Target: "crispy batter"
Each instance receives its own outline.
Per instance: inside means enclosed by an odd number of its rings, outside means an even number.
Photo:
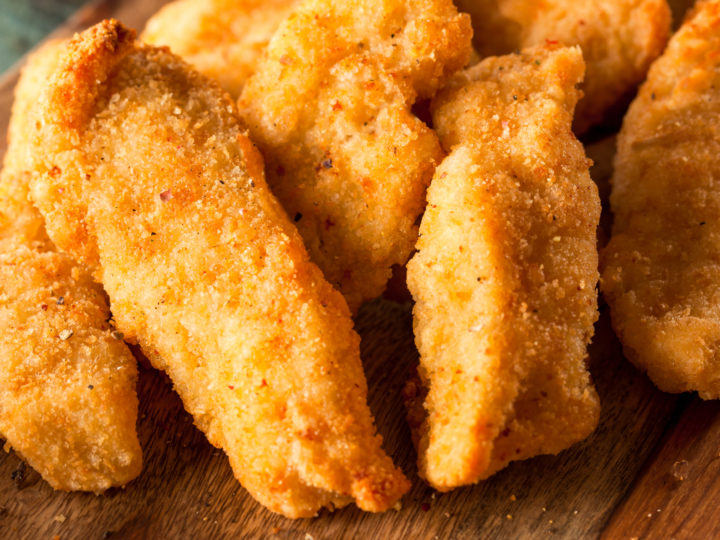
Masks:
[[[673,392],[697,390],[704,399],[720,398],[720,225],[717,220],[720,210],[720,167],[717,157],[720,152],[720,25],[720,1],[701,2],[670,42],[666,52],[651,68],[648,78],[626,116],[618,141],[611,205],[615,215],[613,236],[603,255],[602,288],[611,310],[613,325],[623,344],[626,355],[663,390]]]
[[[9,129],[10,142],[0,183],[0,431],[9,445],[19,453],[56,489],[100,492],[112,486],[123,486],[141,472],[142,454],[135,430],[138,404],[135,387],[137,373],[135,360],[122,340],[114,338],[108,324],[109,312],[102,288],[67,255],[54,252],[45,232],[42,216],[28,201],[27,153],[29,149],[31,114],[43,85],[59,61],[62,45],[52,42],[31,57],[16,89],[16,97]]]
[[[419,431],[419,470],[432,486],[443,491],[485,478],[512,461],[544,453],[556,453],[587,436],[597,424],[600,404],[584,363],[596,316],[597,253],[595,235],[601,209],[597,190],[588,173],[589,161],[571,131],[572,112],[580,93],[574,88],[583,76],[581,49],[544,46],[506,57],[490,58],[454,77],[433,103],[433,120],[448,156],[438,168],[428,191],[428,207],[421,223],[418,252],[408,264],[408,285],[415,299],[414,330],[421,357],[420,375],[429,389],[425,404],[427,419]]]
[[[339,287],[354,312],[364,300],[381,295],[394,263],[405,264],[417,237],[416,219],[423,210],[425,189],[443,155],[436,135],[409,110],[417,98],[430,98],[449,74],[462,67],[469,57],[471,32],[469,18],[458,13],[450,0],[366,1],[304,0],[283,23],[268,47],[268,54],[245,86],[239,105],[252,137],[265,155],[268,183],[298,227],[310,254],[330,282]]]
[[[178,0],[165,6],[148,21],[141,39],[149,44],[169,46],[174,53],[179,55],[203,74],[218,81],[223,88],[236,98],[240,95],[245,82],[253,73],[271,38],[283,20],[299,0]]]
[[[42,252],[32,246],[21,244],[12,249],[4,249],[0,255],[0,354],[3,362],[0,371],[0,431],[12,447],[56,489],[101,492],[112,486],[123,486],[141,473],[142,455],[136,432],[138,400],[135,391],[137,371],[135,360],[121,339],[115,339],[107,322],[108,308],[101,288],[65,254]]]
[[[238,480],[266,507],[290,517],[313,516],[322,506],[340,506],[354,501],[364,510],[381,511],[393,506],[410,486],[383,451],[366,402],[367,389],[359,354],[359,336],[353,331],[348,306],[310,260],[299,236],[264,181],[262,158],[242,130],[233,101],[215,85],[166,50],[133,43],[132,34],[115,21],[106,21],[76,38],[62,68],[42,101],[45,122],[35,141],[45,149],[31,192],[46,217],[55,217],[48,232],[59,245],[97,267],[97,275],[108,292],[119,329],[138,341],[155,366],[168,372],[187,409],[211,442],[225,450]],[[66,234],[70,219],[61,213],[71,205],[68,215],[82,218],[76,234]]]
[[[644,78],[650,63],[662,52],[670,33],[671,13],[666,0],[552,0],[538,1],[516,0],[458,0],[458,8],[471,14],[475,32],[473,41],[481,56],[505,54],[550,40],[556,40],[567,45],[581,45],[587,68],[583,91],[585,96],[578,104],[574,126],[577,132],[582,133],[592,125],[602,121],[607,110],[632,91]]]
[[[48,76],[56,67],[63,49],[62,41],[56,40],[48,42],[29,57],[14,92],[15,98],[8,130],[8,149],[5,155],[0,180],[0,242],[23,243],[42,242],[51,248],[46,232],[43,218],[29,201],[27,165],[31,139],[33,132],[30,125],[33,121],[31,115],[37,104],[37,99]]]

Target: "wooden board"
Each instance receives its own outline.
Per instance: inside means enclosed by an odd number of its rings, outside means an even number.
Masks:
[[[139,382],[141,409],[138,427],[146,464],[140,477],[124,489],[115,489],[101,496],[55,492],[13,453],[0,453],[0,538],[157,538],[458,538],[530,538],[552,536],[561,538],[644,537],[707,538],[720,535],[720,519],[715,512],[720,496],[720,464],[717,441],[720,436],[720,403],[703,403],[692,395],[674,396],[657,391],[647,379],[624,360],[603,305],[591,351],[590,365],[603,405],[600,427],[588,440],[556,456],[545,456],[514,464],[483,483],[444,494],[435,493],[418,479],[400,391],[418,360],[412,337],[410,305],[380,300],[365,306],[356,319],[370,391],[370,404],[387,449],[414,484],[400,510],[371,515],[350,507],[312,519],[291,521],[261,508],[237,483],[222,452],[209,445],[182,406],[165,376],[143,366]],[[163,2],[151,0],[104,1],[89,5],[56,33],[64,36],[111,15],[138,29]],[[592,174],[606,194],[614,142],[611,138],[587,146],[596,163]],[[11,72],[0,83],[0,130],[5,130],[17,74]]]

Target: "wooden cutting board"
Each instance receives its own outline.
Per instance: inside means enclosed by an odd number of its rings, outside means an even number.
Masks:
[[[114,489],[101,496],[55,492],[31,469],[12,452],[0,454],[0,538],[257,538],[430,538],[597,538],[720,538],[720,411],[720,402],[703,402],[693,395],[675,396],[660,392],[625,360],[610,327],[606,306],[602,306],[589,363],[603,404],[600,426],[590,438],[557,456],[546,456],[516,463],[481,484],[444,494],[435,493],[418,479],[400,391],[418,360],[413,342],[410,305],[379,300],[364,307],[355,321],[362,338],[362,354],[370,390],[370,403],[387,450],[414,483],[400,510],[371,515],[350,507],[312,519],[292,521],[271,513],[255,502],[234,479],[224,453],[212,447],[193,425],[165,375],[141,366],[138,389],[141,403],[138,428],[145,459],[143,474],[124,489]],[[156,0],[102,0],[83,9],[54,35],[66,36],[111,15],[139,30],[163,2]],[[612,137],[587,145],[589,155],[597,162],[592,173],[605,195],[615,141]],[[17,72],[13,70],[0,83],[0,130],[5,131]],[[677,1],[676,12],[681,13],[686,2]]]

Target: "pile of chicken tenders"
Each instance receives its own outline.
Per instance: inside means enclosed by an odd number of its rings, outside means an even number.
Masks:
[[[143,469],[137,433],[136,361],[127,344],[138,345],[154,367],[167,373],[196,426],[227,455],[236,478],[261,505],[293,519],[351,504],[375,513],[395,507],[411,485],[383,448],[367,403],[367,386],[352,318],[363,303],[382,295],[395,267],[406,265],[420,365],[404,392],[422,479],[441,492],[483,480],[514,461],[560,451],[587,437],[599,423],[600,403],[586,364],[601,288],[627,357],[666,392],[696,391],[705,399],[720,398],[720,181],[720,122],[720,0],[700,0],[671,37],[671,11],[665,0],[456,0],[176,0],[157,12],[140,35],[116,20],[106,20],[68,40],[50,42],[30,56],[16,90],[0,189],[0,436],[56,489],[99,492],[130,483]],[[599,251],[596,236],[602,205],[579,138],[625,107],[636,91],[620,132],[612,182],[613,236]]]

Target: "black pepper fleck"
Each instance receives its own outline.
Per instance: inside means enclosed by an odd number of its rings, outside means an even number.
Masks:
[[[11,472],[11,478],[12,480],[18,488],[22,487],[23,483],[25,479],[26,465],[23,461],[18,466],[18,468]]]

